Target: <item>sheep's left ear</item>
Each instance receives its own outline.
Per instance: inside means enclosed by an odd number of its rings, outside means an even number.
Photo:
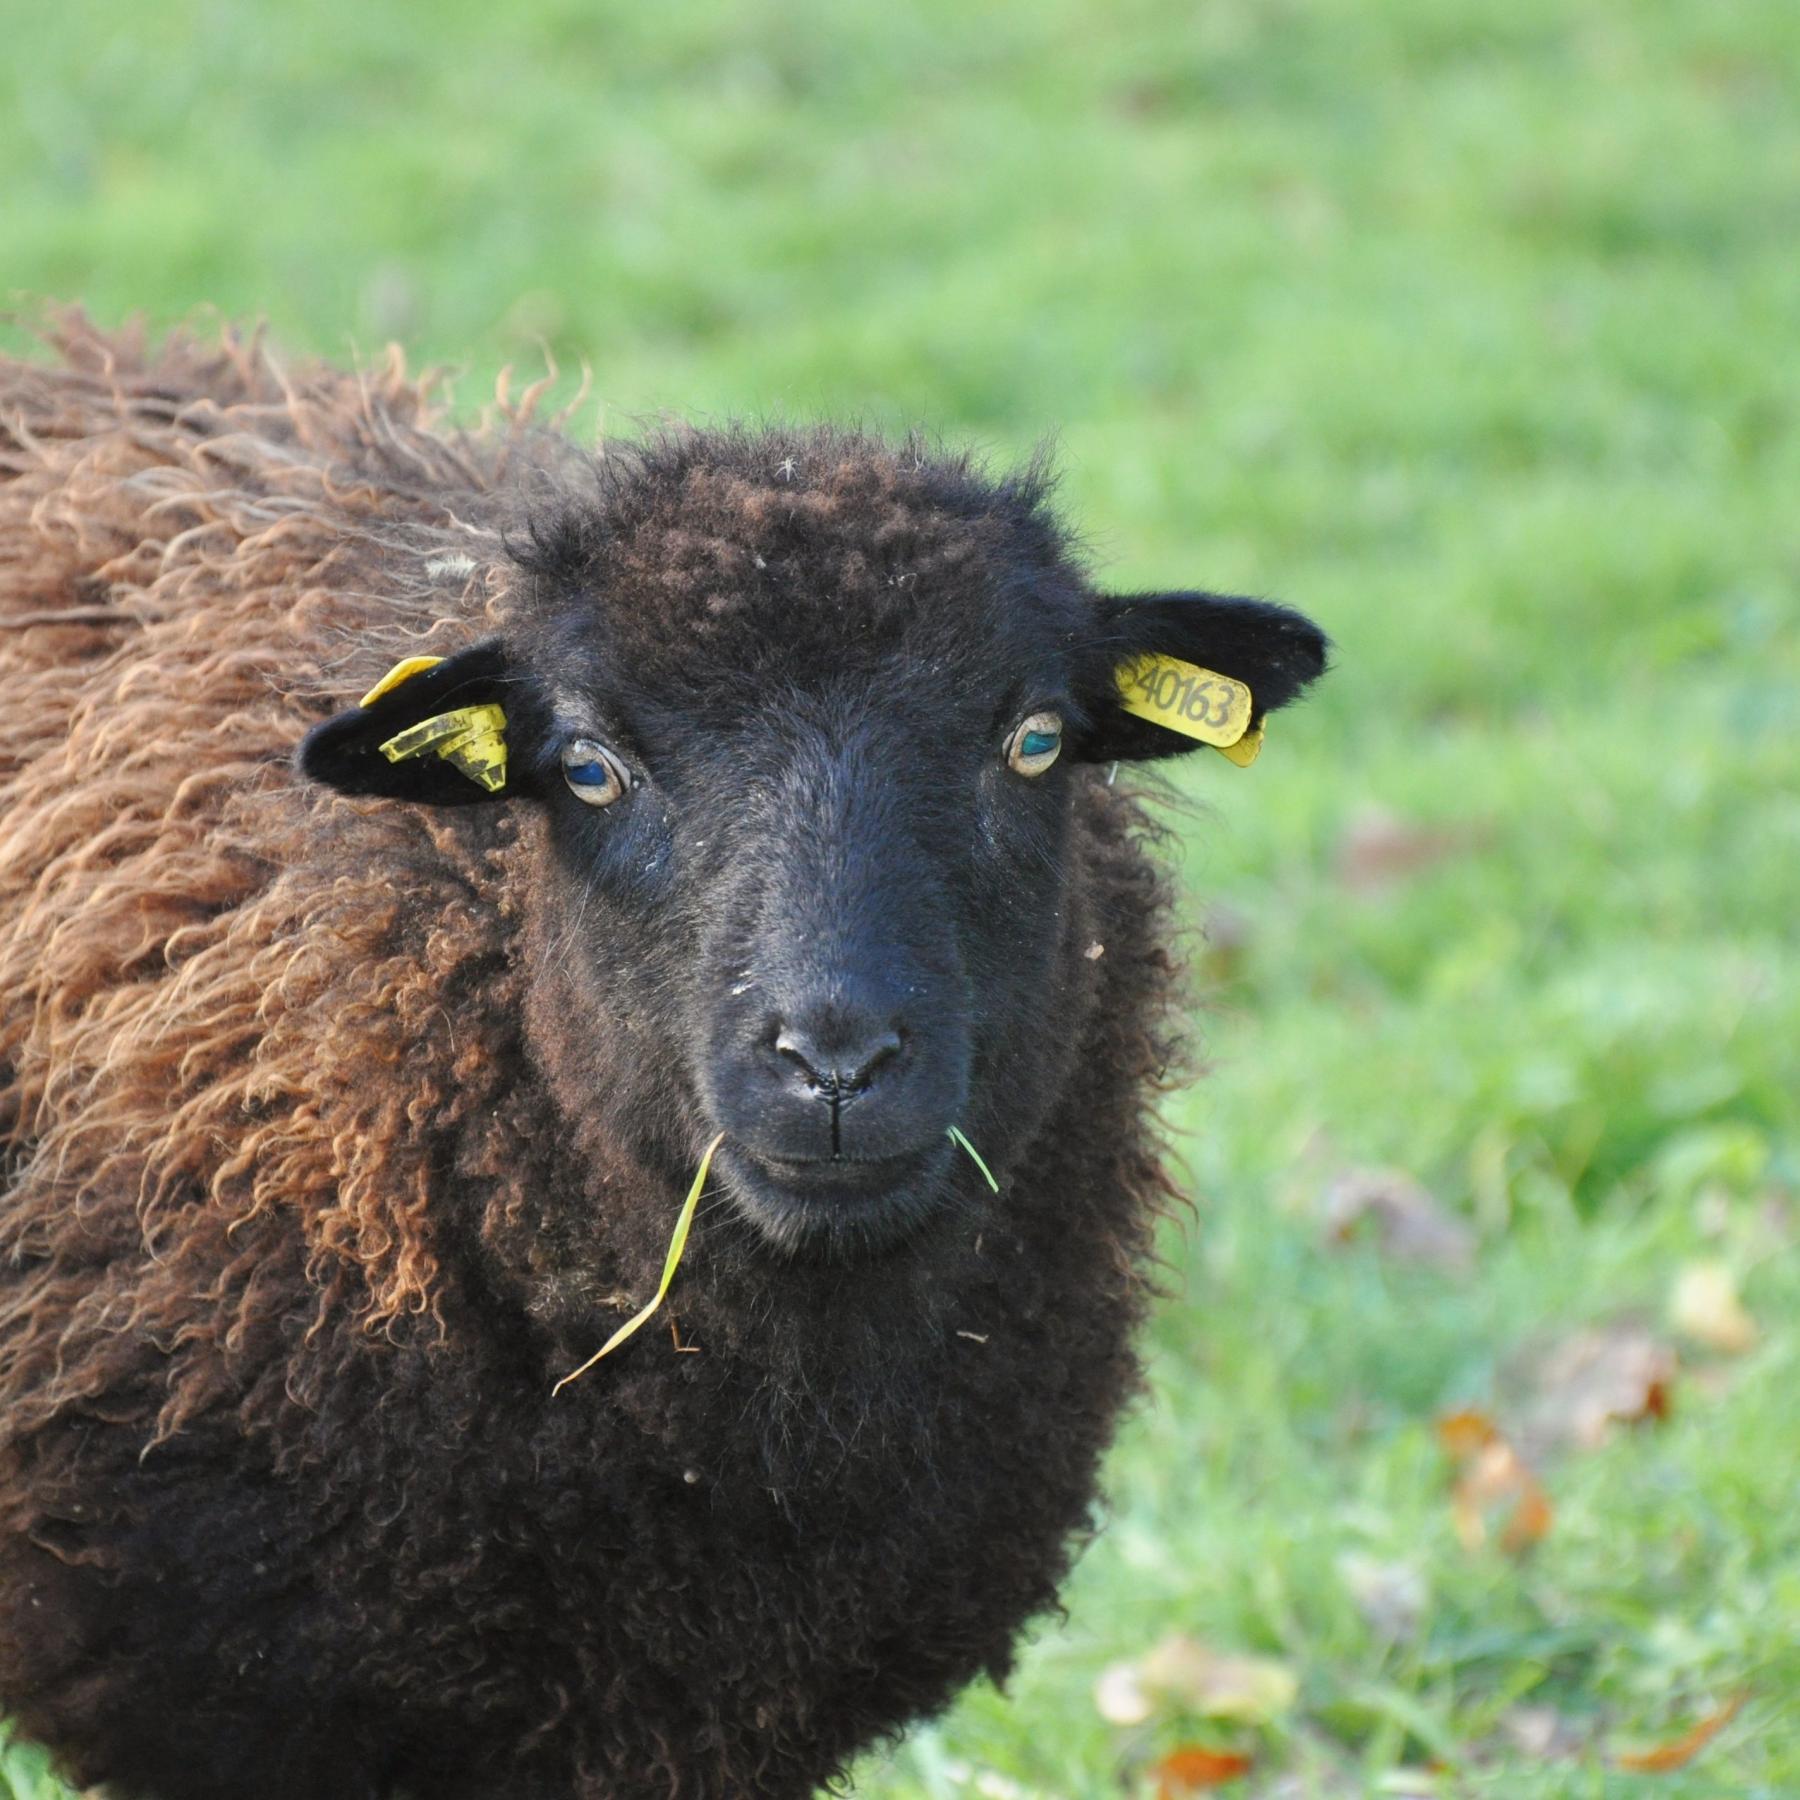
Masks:
[[[312,728],[302,743],[297,758],[301,773],[344,794],[393,798],[434,805],[467,805],[508,798],[512,784],[506,734],[507,658],[499,640],[487,640],[449,658],[415,657],[397,664],[354,707]]]
[[[1241,597],[1187,591],[1135,596],[1096,596],[1098,621],[1081,694],[1090,722],[1075,744],[1076,754],[1092,761],[1141,760],[1179,754],[1210,745],[1241,766],[1255,759],[1266,715],[1298,697],[1325,669],[1329,644],[1323,632],[1300,613],[1279,605]]]

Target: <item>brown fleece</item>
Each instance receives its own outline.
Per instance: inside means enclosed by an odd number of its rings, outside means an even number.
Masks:
[[[816,1309],[772,1326],[748,1276],[705,1276],[706,1216],[690,1248],[679,1322],[706,1355],[644,1354],[548,1403],[549,1379],[594,1346],[557,1313],[554,1286],[574,1253],[632,1294],[650,1287],[680,1190],[629,1152],[557,1127],[567,1107],[527,1042],[531,961],[523,921],[544,845],[529,816],[344,800],[295,778],[294,744],[400,657],[462,647],[528,605],[532,564],[581,561],[579,540],[509,555],[500,535],[564,452],[517,407],[461,436],[395,358],[368,375],[283,367],[257,338],[173,339],[156,349],[62,319],[54,364],[0,363],[0,1700],[81,1779],[164,1797],[391,1795],[801,1796],[983,1669],[1004,1673],[1020,1621],[1050,1605],[1092,1501],[1098,1457],[1138,1376],[1131,1344],[1163,1181],[1149,1106],[1169,1056],[1162,896],[1134,801],[1084,773],[1075,799],[1079,916],[1107,946],[1078,969],[1080,1071],[1017,1164],[1018,1212],[982,1238],[897,1260],[878,1284],[822,1273]],[[905,504],[903,468],[835,439],[798,500],[747,480],[728,454],[614,495],[611,522],[629,580],[668,603],[640,666],[697,637],[745,631],[730,596],[798,530],[832,538],[846,567],[978,555],[978,543]]]

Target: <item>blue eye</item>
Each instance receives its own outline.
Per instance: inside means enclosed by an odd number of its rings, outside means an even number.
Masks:
[[[631,785],[629,775],[623,764],[609,751],[594,740],[576,737],[562,749],[561,758],[566,781],[571,791],[587,805],[610,806],[623,797]]]
[[[1040,775],[1056,761],[1061,749],[1063,726],[1061,716],[1053,712],[1040,712],[1028,716],[1014,729],[1007,742],[1006,761],[1014,771],[1027,776]]]

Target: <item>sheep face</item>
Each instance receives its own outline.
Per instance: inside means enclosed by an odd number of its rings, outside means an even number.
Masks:
[[[924,606],[892,632],[846,633],[837,607],[804,595],[784,611],[785,668],[747,677],[739,657],[699,639],[675,668],[646,682],[607,662],[599,634],[563,625],[555,678],[536,677],[541,709],[534,750],[551,868],[534,934],[556,1003],[538,1014],[558,1067],[590,1069],[594,1092],[621,1082],[611,1045],[584,1052],[565,1020],[631,1021],[644,1076],[683,1105],[675,1161],[723,1131],[718,1169],[737,1206],[770,1247],[838,1256],[881,1250],[981,1183],[948,1135],[958,1125],[1002,1168],[1066,1077],[1067,1027],[1081,954],[1068,902],[1068,813],[1076,759],[1058,754],[1078,716],[1072,672],[1055,648],[1076,622],[1036,608],[1015,618],[975,597],[957,608]],[[621,1092],[626,1117],[655,1116],[644,1094]]]
[[[340,789],[457,805],[491,798],[463,772],[431,759],[391,764],[373,753],[399,730],[460,706],[497,702],[506,712],[507,774],[494,800],[523,808],[536,865],[526,891],[527,1035],[574,1129],[603,1153],[622,1139],[678,1182],[715,1135],[723,1186],[763,1252],[841,1259],[879,1253],[984,1200],[984,1178],[949,1135],[959,1127],[1001,1175],[1069,1085],[1106,920],[1084,916],[1071,831],[1072,805],[1098,764],[1193,746],[1120,710],[1115,671],[1145,649],[1189,655],[1253,685],[1261,712],[1296,693],[1323,660],[1318,632],[1283,610],[1193,593],[1129,601],[1093,594],[1070,559],[1033,480],[990,486],[966,469],[854,440],[693,439],[643,457],[591,499],[539,517],[519,558],[521,603],[509,629],[314,732],[303,765]]]

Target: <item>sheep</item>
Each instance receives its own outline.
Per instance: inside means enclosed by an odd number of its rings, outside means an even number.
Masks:
[[[57,359],[0,363],[0,1706],[77,1781],[146,1800],[806,1796],[984,1672],[999,1681],[1093,1521],[1099,1457],[1136,1386],[1157,1219],[1173,1199],[1153,1108],[1182,1036],[1168,906],[1147,810],[1115,767],[1201,748],[1169,705],[1240,762],[1325,661],[1320,631],[1285,608],[1199,592],[1105,595],[1076,560],[1040,466],[996,478],[965,457],[831,427],[682,429],[584,454],[517,405],[460,434],[404,370],[285,369],[254,336],[109,337],[75,316],[56,325]],[[684,1192],[719,1142],[662,1314],[553,1394],[656,1289]]]

